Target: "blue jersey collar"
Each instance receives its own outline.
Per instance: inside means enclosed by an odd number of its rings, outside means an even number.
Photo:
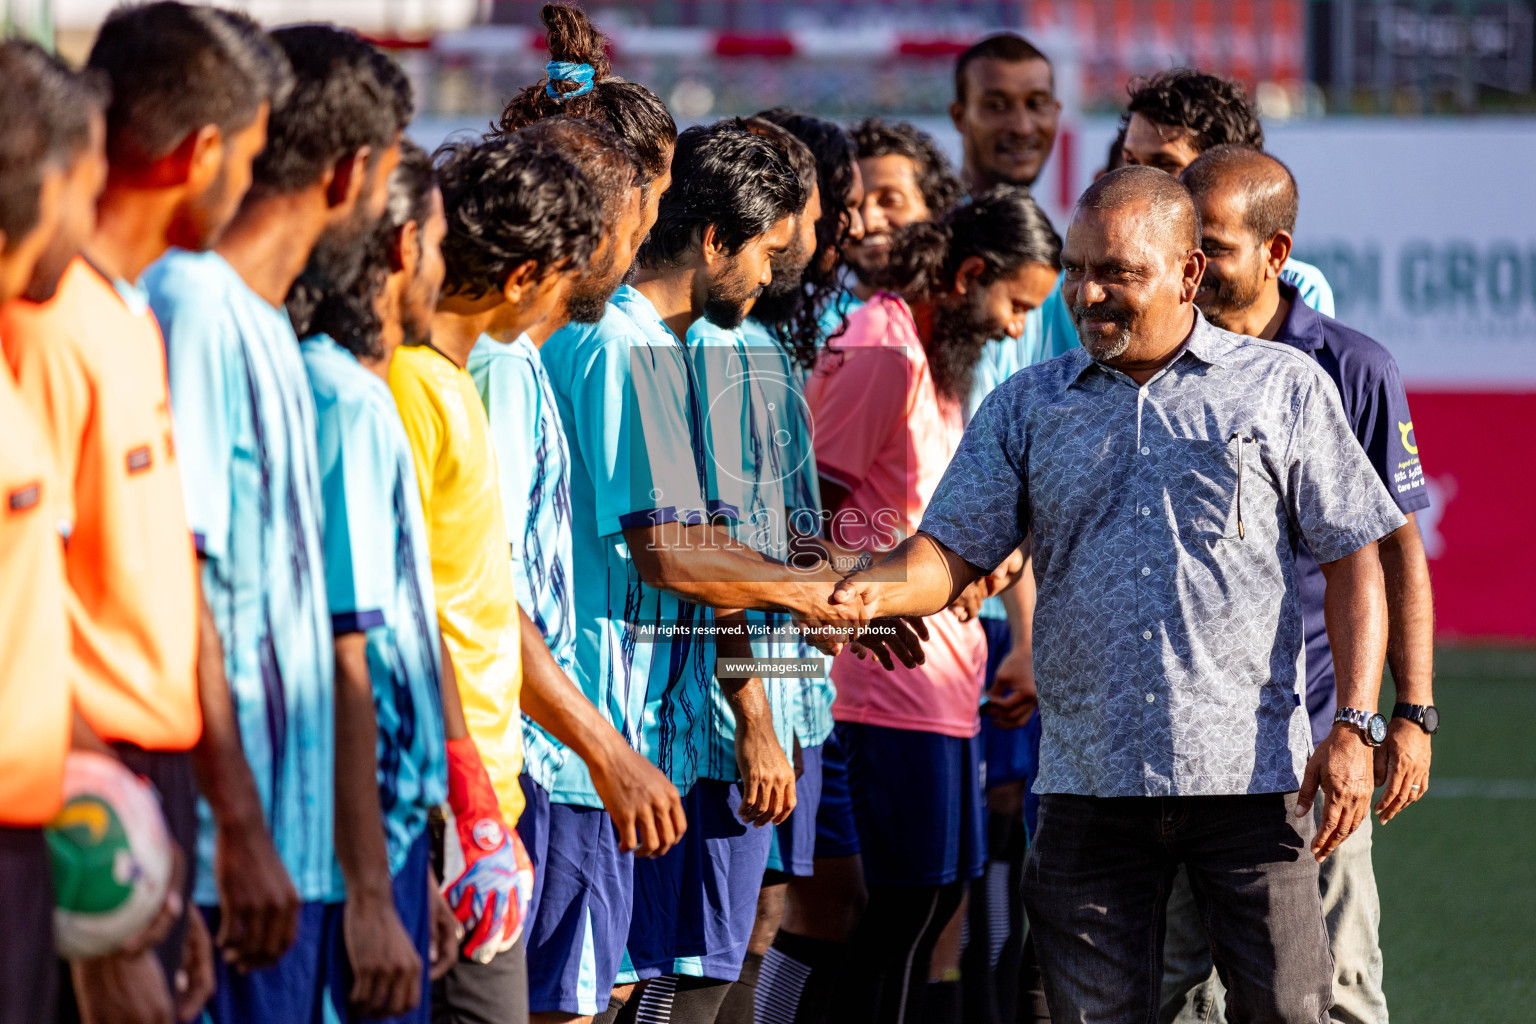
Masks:
[[[1301,300],[1299,291],[1296,287],[1282,280],[1279,284],[1281,296],[1290,303],[1290,309],[1273,340],[1307,352],[1314,352],[1325,344],[1323,316]]]

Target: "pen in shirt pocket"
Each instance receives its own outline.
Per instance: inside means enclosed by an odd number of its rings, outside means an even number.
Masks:
[[[1236,512],[1239,539],[1245,539],[1245,529],[1243,519],[1242,490],[1245,459],[1244,445],[1256,442],[1256,437],[1243,437],[1235,431],[1229,439],[1237,442]]]

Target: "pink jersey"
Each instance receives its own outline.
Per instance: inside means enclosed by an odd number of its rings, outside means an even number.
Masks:
[[[835,535],[848,545],[874,550],[888,549],[917,530],[928,502],[963,436],[961,405],[938,397],[911,311],[901,298],[882,293],[850,315],[847,331],[829,344],[806,383],[819,475],[848,489],[849,497],[837,514]],[[849,650],[836,658],[831,673],[838,690],[833,712],[834,719],[969,738],[979,729],[978,709],[986,657],[984,632],[977,620],[964,623],[947,610],[928,618],[927,663],[915,669],[884,670],[875,659],[860,660]]]

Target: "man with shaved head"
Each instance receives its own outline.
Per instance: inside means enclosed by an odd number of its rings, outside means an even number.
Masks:
[[[1386,644],[1386,603],[1376,545],[1405,521],[1354,437],[1326,372],[1302,352],[1216,328],[1195,306],[1206,264],[1196,207],[1184,185],[1160,171],[1137,166],[1110,172],[1089,188],[1073,213],[1063,254],[1064,293],[1083,347],[1016,373],[981,404],[916,533],[884,559],[838,584],[832,602],[863,602],[866,614],[933,614],[1031,538],[1037,592],[1034,653],[1042,728],[1039,825],[1025,870],[1023,893],[1054,1021],[1142,1024],[1158,1014],[1162,920],[1170,882],[1181,865],[1189,875],[1235,1022],[1326,1024],[1333,993],[1316,866],[1353,832],[1369,809],[1372,747],[1385,727],[1374,711]],[[1295,551],[1303,544],[1318,558],[1326,581],[1325,616],[1334,647],[1339,722],[1314,752],[1301,695],[1304,632]],[[1325,798],[1321,827],[1309,813],[1320,789]]]
[[[1190,190],[1201,218],[1206,269],[1194,301],[1211,322],[1230,331],[1284,344],[1315,359],[1337,386],[1351,431],[1408,521],[1379,542],[1390,628],[1387,655],[1398,699],[1384,741],[1374,752],[1374,781],[1384,786],[1375,810],[1384,823],[1427,791],[1431,736],[1438,723],[1432,694],[1433,609],[1427,560],[1414,515],[1429,504],[1405,391],[1395,359],[1381,344],[1309,308],[1280,272],[1288,257],[1298,205],[1296,182],[1281,161],[1248,147],[1219,146],[1206,151],[1183,171],[1180,179]],[[1380,909],[1371,858],[1371,823],[1368,814],[1355,834],[1321,865],[1320,887],[1335,968],[1333,1021],[1343,1024],[1387,1024],[1378,929]],[[1212,971],[1210,948],[1187,878],[1179,876],[1170,897],[1165,945],[1162,1021],[1180,1024],[1222,1018],[1223,985]],[[1334,660],[1326,628],[1324,574],[1305,545],[1297,552],[1296,569],[1304,625],[1307,675],[1306,700],[1314,742],[1322,744],[1331,729],[1336,709]]]

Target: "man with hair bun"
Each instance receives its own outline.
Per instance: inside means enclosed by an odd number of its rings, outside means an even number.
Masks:
[[[555,2],[541,7],[540,18],[546,29],[546,46],[550,56],[546,77],[510,98],[496,126],[496,133],[509,134],[539,119],[562,115],[604,122],[635,151],[641,170],[639,180],[643,202],[643,220],[647,225],[654,222],[658,200],[670,183],[669,167],[677,134],[676,124],[665,104],[650,90],[612,74],[607,51],[608,41],[579,7]]]
[[[1375,781],[1385,787],[1375,809],[1383,824],[1427,792],[1431,737],[1439,722],[1433,703],[1433,609],[1428,566],[1414,514],[1429,504],[1408,402],[1396,361],[1381,344],[1306,306],[1297,288],[1283,278],[1298,208],[1297,184],[1283,163],[1250,147],[1223,145],[1208,149],[1181,172],[1180,180],[1190,189],[1200,214],[1207,265],[1195,301],[1210,322],[1233,332],[1291,346],[1315,359],[1337,386],[1352,433],[1408,522],[1379,541],[1389,623],[1387,657],[1398,699],[1384,741],[1374,750]],[[1383,963],[1378,933],[1380,908],[1371,856],[1372,825],[1368,814],[1359,828],[1320,868],[1321,892],[1335,968],[1331,1020],[1353,1024],[1385,1024],[1388,1018],[1382,986]],[[1221,1018],[1225,989],[1212,969],[1210,946],[1186,874],[1179,874],[1169,898],[1160,1019],[1181,1022]],[[1313,742],[1322,745],[1331,730],[1336,709],[1334,660],[1326,628],[1325,578],[1315,559],[1304,546],[1296,560],[1305,633],[1307,706]]]
[[[1403,517],[1349,429],[1332,382],[1315,361],[1293,350],[1212,327],[1194,304],[1205,267],[1198,211],[1183,184],[1158,170],[1128,166],[1091,184],[1075,208],[1063,253],[1063,297],[1071,306],[1083,348],[1018,372],[981,404],[916,533],[882,561],[835,588],[873,614],[933,614],[1031,537],[1038,578],[1035,660],[1042,720],[1039,827],[1025,871],[1023,894],[1054,1020],[1142,1023],[1158,1014],[1160,929],[1168,881],[1181,863],[1188,871],[1222,976],[1231,980],[1230,1018],[1315,1024],[1326,1020],[1333,993],[1316,868],[1357,826],[1369,808],[1372,746],[1386,729],[1374,712],[1385,651],[1386,603],[1376,542],[1403,526]],[[1337,724],[1314,753],[1302,703],[1303,627],[1293,552],[1302,541],[1317,555],[1327,580],[1326,619],[1336,644]],[[1320,790],[1326,798],[1320,827],[1309,813]]]
[[[601,236],[585,268],[572,274],[559,310],[506,344],[486,334],[470,352],[468,367],[485,407],[497,461],[521,620],[523,771],[519,779],[527,806],[517,825],[535,870],[526,945],[530,1009],[535,1021],[585,1020],[607,1008],[612,984],[592,985],[591,978],[614,976],[629,920],[632,857],[665,855],[687,827],[674,784],[628,745],[607,714],[575,684],[577,633],[570,505],[570,447],[539,349],[567,322],[590,324],[603,319],[610,298],[632,266],[637,248],[646,231],[639,157],[603,120],[557,114],[537,120],[503,139],[567,158],[591,187],[601,215]],[[601,806],[570,803],[559,785],[562,767],[578,758],[591,774]]]
[[[646,981],[636,1012],[647,1019],[712,1022],[745,954],[769,837],[757,827],[782,818],[792,804],[792,779],[758,679],[723,679],[720,686],[735,722],[743,785],[708,777],[715,645],[713,608],[789,611],[800,619],[824,620],[831,610],[819,596],[834,573],[795,573],[732,537],[729,521],[737,516],[712,477],[734,465],[734,449],[711,461],[703,420],[707,404],[688,356],[689,336],[738,328],[792,240],[794,215],[805,207],[805,188],[780,149],[733,120],[687,130],[677,139],[673,185],[663,196],[632,284],[620,288],[598,325],[569,324],[541,349],[570,445],[573,563],[577,577],[597,583],[577,589],[577,682],[682,793],[688,817],[684,840],[663,857],[634,862],[632,908],[615,1001],[632,982]],[[592,807],[596,795],[580,764],[570,760],[561,786],[566,800]],[[720,653],[749,658],[751,650],[743,635],[720,644]],[[754,766],[776,763],[774,785],[753,788]]]

